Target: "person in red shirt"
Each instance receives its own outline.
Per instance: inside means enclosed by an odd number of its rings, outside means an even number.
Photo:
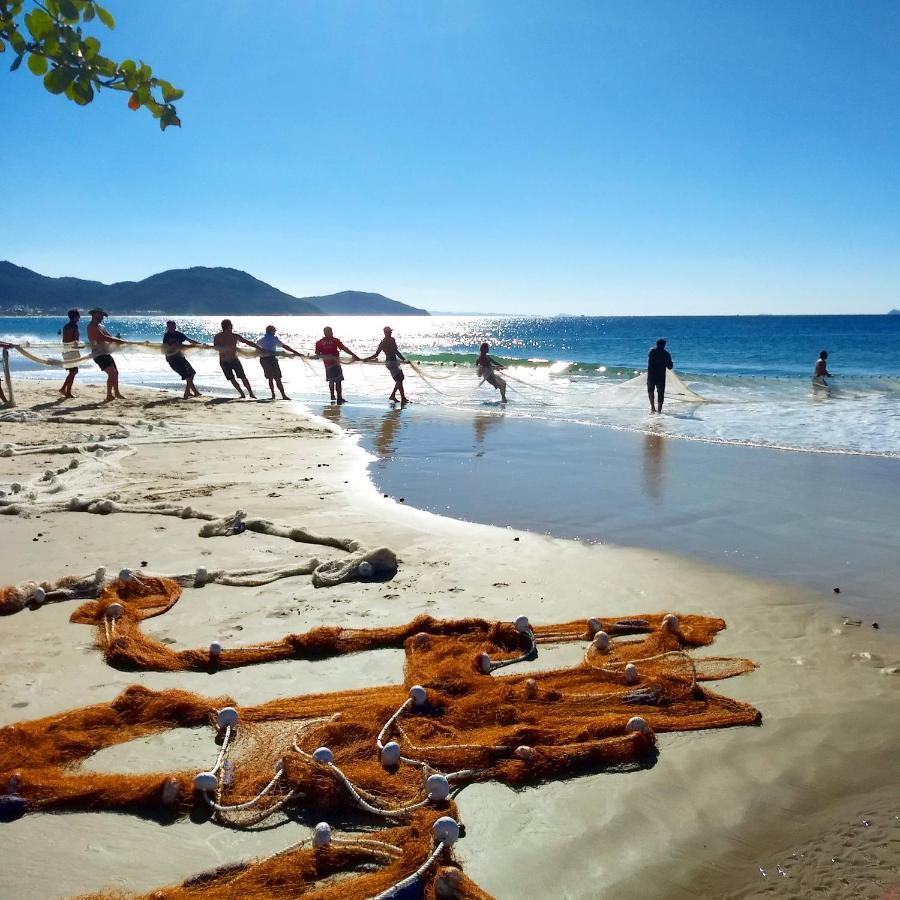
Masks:
[[[329,386],[331,401],[340,404],[346,402],[342,394],[342,387],[343,375],[339,355],[341,350],[349,354],[353,359],[358,361],[360,357],[347,347],[338,339],[333,336],[333,331],[331,327],[326,326],[323,331],[324,336],[315,345],[315,355],[322,359],[325,369],[325,376]]]

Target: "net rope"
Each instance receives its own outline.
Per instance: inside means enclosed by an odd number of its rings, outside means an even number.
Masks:
[[[459,816],[452,797],[472,781],[494,781],[516,788],[593,771],[631,768],[648,763],[656,753],[656,733],[751,725],[761,720],[754,706],[713,693],[702,683],[752,672],[751,660],[696,656],[692,651],[710,644],[726,624],[720,619],[700,615],[645,614],[532,625],[524,616],[511,623],[478,618],[447,620],[422,615],[405,624],[375,628],[323,626],[263,643],[218,650],[175,650],[141,633],[141,621],[168,613],[182,595],[183,581],[138,572],[107,580],[96,575],[67,582],[65,590],[97,593],[72,614],[73,622],[94,625],[96,644],[111,663],[140,671],[205,667],[210,671],[288,658],[317,659],[390,647],[404,649],[403,684],[278,698],[255,706],[239,706],[231,696],[208,697],[175,688],[158,691],[134,684],[113,700],[0,728],[0,784],[8,785],[4,803],[22,813],[84,810],[206,818],[228,828],[282,827],[295,815],[339,818],[362,817],[362,832],[333,835],[330,826],[318,824],[311,841],[295,842],[272,855],[210,872],[147,895],[154,898],[332,898],[395,897],[417,884],[425,897],[483,898],[488,896],[461,872],[452,852]],[[208,729],[211,768],[140,773],[108,773],[85,769],[81,763],[106,748],[184,728]],[[574,666],[531,672],[515,671],[547,645],[585,644],[584,658]]]

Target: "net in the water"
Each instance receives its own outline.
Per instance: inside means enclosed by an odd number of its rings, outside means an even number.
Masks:
[[[703,683],[748,672],[755,667],[748,659],[692,656],[690,650],[710,644],[726,623],[718,618],[653,614],[533,626],[524,615],[512,623],[477,618],[443,620],[422,616],[405,625],[371,629],[319,628],[272,642],[231,649],[174,650],[142,635],[140,621],[170,611],[182,591],[177,581],[145,576],[114,580],[72,617],[95,626],[99,645],[112,663],[150,669],[222,668],[288,658],[311,658],[357,653],[380,647],[401,647],[405,650],[404,684],[280,698],[255,706],[240,706],[233,697],[207,697],[181,690],[156,691],[134,685],[111,701],[0,729],[0,783],[6,784],[5,814],[85,810],[205,818],[231,828],[267,827],[298,817],[317,825],[310,839],[264,858],[227,867],[151,893],[154,898],[288,897],[325,898],[399,897],[411,885],[424,897],[480,898],[487,896],[461,872],[451,850],[460,832],[454,794],[472,782],[495,781],[517,787],[594,771],[641,766],[655,755],[655,733],[756,724],[761,717],[754,707],[711,692]],[[88,771],[80,764],[101,749],[176,729],[209,729],[209,756],[190,771],[119,774]],[[517,673],[514,666],[533,660],[544,645],[584,643],[582,662],[568,668]]]

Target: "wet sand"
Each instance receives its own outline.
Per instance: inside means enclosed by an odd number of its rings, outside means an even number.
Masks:
[[[714,690],[755,704],[764,713],[761,727],[660,735],[657,764],[637,772],[581,776],[515,792],[495,784],[469,786],[457,800],[468,831],[457,852],[471,878],[498,897],[611,897],[778,896],[880,897],[899,885],[897,756],[900,646],[895,630],[841,625],[842,610],[827,593],[750,577],[664,552],[585,543],[441,518],[386,497],[367,478],[365,453],[324,421],[299,417],[290,404],[188,402],[135,393],[137,398],[114,408],[82,401],[54,420],[2,424],[4,440],[27,452],[0,459],[0,483],[18,481],[42,497],[118,493],[123,502],[165,499],[223,513],[235,510],[395,549],[401,561],[398,575],[386,584],[351,583],[316,591],[307,578],[286,579],[257,590],[208,585],[144,627],[183,646],[262,640],[321,624],[395,624],[422,612],[446,616],[479,615],[508,619],[525,612],[536,622],[673,610],[724,616],[729,626],[707,652],[753,658],[761,667],[753,674],[714,685]],[[5,724],[111,698],[129,684],[192,689],[210,696],[231,692],[242,704],[308,692],[400,681],[403,653],[391,651],[313,662],[291,661],[217,673],[130,673],[108,667],[91,645],[91,629],[67,622],[73,604],[59,603],[5,617],[0,662],[0,714]],[[0,868],[0,896],[60,897],[103,887],[147,891],[219,864],[286,846],[309,831],[296,822],[252,835],[185,820],[166,825],[134,816],[86,813],[27,816],[2,826],[10,865]],[[269,564],[310,557],[312,548],[259,534],[200,540],[196,522],[140,515],[97,516],[60,512],[23,517],[0,516],[4,583],[126,566],[159,572]],[[90,766],[114,772],[209,764],[209,741],[188,733],[138,741],[97,754]],[[124,433],[100,442],[110,448],[46,483],[42,472],[63,468],[68,459],[41,451],[41,442]],[[20,410],[50,417],[39,385],[19,389]],[[543,653],[537,665],[564,659],[570,647]],[[75,417],[104,417],[111,425],[75,423]]]

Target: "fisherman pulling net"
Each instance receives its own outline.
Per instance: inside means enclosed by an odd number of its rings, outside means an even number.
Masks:
[[[209,671],[284,658],[320,658],[402,645],[405,657],[403,684],[278,699],[256,706],[240,706],[232,697],[205,697],[184,691],[130,687],[115,700],[0,729],[0,782],[7,790],[0,803],[7,818],[34,812],[95,810],[211,819],[224,827],[244,829],[285,822],[293,810],[325,821],[359,816],[369,830],[339,833],[322,820],[306,843],[150,894],[153,898],[391,897],[418,883],[424,897],[480,898],[487,896],[460,872],[451,850],[461,831],[453,794],[474,782],[491,780],[516,787],[603,769],[628,769],[653,759],[657,733],[756,724],[761,716],[753,706],[712,693],[702,683],[752,671],[754,664],[745,659],[692,657],[689,650],[710,644],[726,623],[706,616],[647,615],[598,618],[534,627],[524,615],[509,623],[480,619],[442,620],[424,616],[402,626],[370,629],[323,627],[266,645],[217,651],[174,651],[142,637],[139,622],[172,609],[182,590],[178,581],[134,574],[106,583],[97,599],[82,606],[72,618],[95,626],[100,648],[127,656],[133,668],[193,669],[192,656],[201,652]],[[208,728],[210,755],[193,769],[136,774],[111,774],[80,769],[79,764],[101,749],[179,728]],[[568,668],[516,674],[515,665],[534,659],[543,645],[580,642],[585,648],[582,662]]]

